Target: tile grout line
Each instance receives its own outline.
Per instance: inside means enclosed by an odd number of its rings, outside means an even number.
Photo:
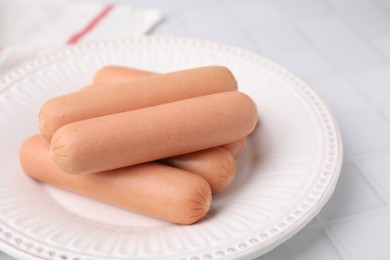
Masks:
[[[233,17],[235,23],[240,31],[250,43],[252,45],[258,50],[257,54],[262,54],[264,51],[257,43],[250,34],[249,35],[245,27],[240,21],[237,17],[232,11],[230,7],[226,4],[226,1],[221,1],[220,3],[229,16]]]
[[[337,16],[347,27],[349,29],[359,38],[359,42],[365,44],[370,47],[371,51],[372,50],[382,58],[384,58],[384,60],[387,67],[387,63],[390,59],[387,59],[386,55],[376,48],[377,47],[372,45],[374,44],[368,40],[364,35],[357,30],[355,28],[349,21],[345,19],[341,12],[330,3],[326,1],[330,7],[334,10],[334,12]],[[382,4],[375,3],[376,7],[377,6]],[[357,71],[354,71],[351,73],[356,72],[354,73],[359,72],[358,69]],[[383,67],[385,66],[380,66]],[[365,70],[364,68],[363,71]],[[348,74],[350,73],[345,73]]]
[[[371,187],[374,191],[375,190],[383,201],[386,206],[388,207],[390,206],[390,202],[388,199],[388,195],[386,194],[386,190],[377,178],[372,176],[369,178],[365,172],[369,172],[369,171],[361,162],[361,160],[354,160],[354,162],[356,166],[360,172],[360,174]]]
[[[334,249],[338,252],[342,259],[343,260],[351,260],[353,259],[349,256],[351,255],[345,247],[342,242],[338,237],[333,231],[331,226],[329,226],[323,228],[323,231],[329,239],[329,242],[333,245]]]

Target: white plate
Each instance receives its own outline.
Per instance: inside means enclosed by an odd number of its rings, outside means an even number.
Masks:
[[[142,37],[112,40],[66,48],[30,62],[0,78],[0,161],[0,249],[16,257],[27,259],[43,258],[60,259],[199,259],[249,259],[267,252],[293,235],[313,218],[327,201],[334,189],[339,175],[342,158],[342,146],[340,134],[333,118],[324,104],[311,89],[295,76],[277,65],[257,55],[229,46],[205,41],[177,38]],[[127,65],[159,72],[164,72],[206,65],[218,64],[228,66],[238,79],[240,89],[251,96],[257,104],[261,118],[261,125],[249,139],[249,145],[239,160],[237,178],[228,190],[214,198],[211,211],[204,220],[197,224],[186,226],[176,225],[133,213],[35,182],[24,175],[18,163],[18,149],[22,141],[29,136],[38,132],[37,113],[43,102],[52,97],[76,90],[89,83],[95,71],[106,64]]]

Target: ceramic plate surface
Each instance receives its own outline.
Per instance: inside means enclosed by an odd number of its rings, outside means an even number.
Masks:
[[[250,259],[267,252],[293,235],[312,219],[327,201],[334,189],[339,175],[342,158],[342,145],[338,128],[327,108],[312,90],[294,75],[277,65],[257,55],[226,45],[198,40],[164,37],[142,37],[136,38],[116,39],[66,48],[29,62],[7,74],[0,81],[0,249],[18,258],[27,259],[43,258],[76,260],[99,259]],[[239,158],[237,177],[228,190],[214,197],[211,210],[205,219],[197,224],[185,226],[168,223],[107,205],[33,181],[24,175],[18,161],[18,152],[21,141],[38,132],[37,114],[44,100],[73,91],[89,84],[95,71],[106,64],[126,65],[163,73],[176,70],[207,65],[224,65],[231,69],[238,81],[240,90],[251,96],[256,103],[261,119],[261,124],[249,138],[247,148]]]

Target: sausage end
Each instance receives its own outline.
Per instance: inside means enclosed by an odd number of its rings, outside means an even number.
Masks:
[[[187,198],[184,198],[185,202],[184,203],[186,209],[183,210],[186,211],[186,217],[176,223],[181,224],[192,224],[197,222],[203,218],[208,212],[211,206],[212,197],[212,193],[209,183],[201,177],[194,175],[199,180],[192,182],[198,187],[194,187],[193,192],[189,193]],[[191,172],[187,174],[192,174]]]
[[[72,174],[78,174],[80,171],[79,167],[78,162],[83,161],[75,158],[81,157],[78,154],[80,146],[79,146],[74,142],[78,142],[77,141],[73,133],[71,128],[69,129],[69,125],[65,125],[57,130],[53,136],[50,145],[50,156],[54,163],[62,170],[67,173]]]

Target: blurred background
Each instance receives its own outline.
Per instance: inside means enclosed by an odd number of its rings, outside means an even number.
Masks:
[[[340,179],[335,192],[329,202],[314,220],[296,235],[270,252],[255,259],[262,260],[350,259],[354,260],[377,259],[390,259],[390,120],[390,0],[164,0],[58,1],[0,0],[0,74],[27,59],[67,44],[90,41],[107,37],[148,34],[200,38],[230,44],[264,56],[278,63],[293,72],[309,84],[328,105],[340,126],[345,146],[344,161]],[[0,252],[0,260],[13,259]]]

